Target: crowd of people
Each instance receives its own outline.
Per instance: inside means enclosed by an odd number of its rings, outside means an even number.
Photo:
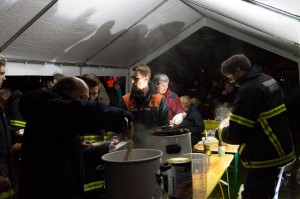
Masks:
[[[293,161],[295,155],[281,89],[275,80],[261,72],[260,68],[252,65],[246,56],[237,54],[222,62],[221,73],[229,79],[222,86],[218,81],[213,81],[208,92],[196,80],[186,95],[179,96],[169,88],[170,81],[168,75],[161,73],[157,73],[152,76],[150,67],[142,64],[132,68],[130,76],[132,85],[129,93],[123,93],[122,82],[117,80],[113,83],[113,87],[107,90],[97,75],[91,73],[82,75],[78,77],[69,77],[62,74],[54,74],[52,81],[47,83],[44,88],[23,94],[19,91],[13,91],[1,88],[0,93],[0,109],[1,113],[0,132],[0,195],[7,195],[17,188],[18,192],[15,196],[21,199],[50,198],[78,199],[85,198],[91,199],[98,198],[102,194],[99,190],[104,185],[95,168],[102,163],[101,156],[114,150],[120,140],[119,136],[113,136],[107,140],[106,132],[112,132],[116,135],[124,136],[132,136],[136,147],[147,147],[147,138],[154,128],[172,125],[189,129],[191,133],[191,142],[193,146],[201,140],[205,125],[204,120],[210,117],[215,118],[214,110],[223,106],[231,110],[230,125],[216,130],[216,138],[227,143],[241,145],[241,159],[248,172],[244,185],[243,198],[270,197],[273,193],[279,167]],[[21,164],[19,182],[12,182],[12,145],[17,141],[22,142]],[[0,88],[5,78],[6,57],[0,54]],[[173,117],[179,114],[182,118],[182,122],[178,124],[174,122]],[[124,118],[128,119],[133,124],[128,126]],[[99,146],[94,143],[106,141]],[[19,132],[25,128],[24,134]],[[135,133],[132,135],[133,128]]]

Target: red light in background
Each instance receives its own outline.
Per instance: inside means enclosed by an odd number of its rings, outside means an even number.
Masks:
[[[113,87],[113,83],[117,80],[117,77],[115,76],[109,76],[111,77],[107,77],[106,84],[107,82],[108,87]]]

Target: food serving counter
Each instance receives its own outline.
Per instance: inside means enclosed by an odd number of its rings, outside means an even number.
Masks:
[[[234,157],[234,161],[232,164],[231,169],[232,169],[234,174],[233,183],[233,197],[235,198],[237,197],[239,185],[238,184],[238,162],[239,164],[238,153],[239,145],[232,145],[224,143],[225,147],[225,153],[230,154],[232,154]],[[197,143],[199,144],[194,145],[193,153],[194,152],[200,152],[200,153],[204,152],[202,142]],[[218,152],[218,141],[216,142],[211,143],[211,150],[213,154],[217,154]]]

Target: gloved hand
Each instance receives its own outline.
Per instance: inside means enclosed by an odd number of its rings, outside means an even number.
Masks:
[[[133,120],[133,114],[129,111],[124,111],[123,116],[123,118],[127,118],[128,122],[127,120],[128,123],[131,123]],[[124,122],[127,122],[125,120],[124,119]]]
[[[3,191],[5,191],[9,189],[10,187],[11,189],[11,182],[9,178],[8,177],[0,176],[0,192]]]
[[[214,137],[215,137],[216,132],[217,134],[217,129],[209,129],[207,132],[207,136]]]
[[[127,139],[131,139],[133,135],[134,131],[132,120],[133,118],[133,114],[132,116],[131,112],[126,111],[124,115],[124,121],[123,126],[124,126],[123,130],[124,128],[124,133]]]

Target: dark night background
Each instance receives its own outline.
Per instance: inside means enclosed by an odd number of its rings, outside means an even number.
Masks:
[[[207,27],[204,27],[193,34],[149,63],[148,64],[152,69],[152,73],[160,72],[167,74],[172,81],[176,84],[178,94],[181,95],[186,94],[186,90],[195,79],[200,81],[207,87],[210,83],[211,78],[220,81],[224,81],[224,79],[219,72],[220,64],[226,59],[232,55],[238,53],[246,54],[252,63],[263,67],[264,72],[274,77],[279,81],[281,81],[282,85],[288,87],[292,86],[288,80],[298,83],[299,81],[297,63],[275,54],[260,48],[217,31]]]

